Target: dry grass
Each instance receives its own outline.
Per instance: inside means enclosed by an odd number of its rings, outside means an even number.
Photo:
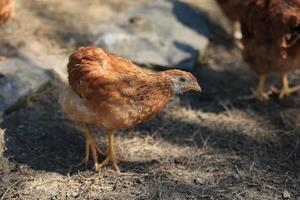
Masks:
[[[289,194],[293,198],[299,195],[298,166],[299,168],[297,128],[285,130],[285,125],[280,129],[273,124],[272,120],[251,111],[233,108],[220,110],[220,112],[210,112],[179,106],[181,100],[176,97],[156,119],[133,130],[118,133],[117,140],[117,152],[121,161],[120,166],[123,172],[119,177],[108,167],[103,169],[98,173],[94,173],[90,167],[77,167],[83,153],[83,138],[79,131],[61,112],[56,102],[57,94],[57,89],[51,86],[31,100],[28,106],[5,117],[1,127],[6,129],[5,134],[7,151],[7,155],[12,158],[10,162],[5,156],[3,162],[6,167],[1,178],[6,199],[14,198],[31,199],[32,197],[48,199],[59,198],[120,199],[269,199],[281,198],[283,194]],[[102,149],[106,148],[106,138],[100,134],[98,143]]]

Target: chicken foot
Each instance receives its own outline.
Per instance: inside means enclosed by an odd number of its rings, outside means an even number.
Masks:
[[[107,156],[104,161],[103,161],[99,164],[98,165],[99,169],[100,168],[106,165],[110,162],[112,165],[114,169],[117,173],[120,173],[120,170],[117,164],[116,155],[115,157],[114,140],[114,131],[109,131],[108,134],[108,152]]]
[[[269,99],[268,94],[264,92],[264,88],[267,77],[268,76],[264,74],[260,74],[262,75],[259,75],[259,79],[257,88],[253,91],[252,90],[253,94],[249,97],[251,98],[255,98],[261,101],[265,101]]]
[[[296,86],[291,88],[289,85],[288,74],[286,73],[282,75],[281,80],[282,84],[282,88],[280,90],[274,87],[271,88],[272,91],[279,94],[279,98],[281,99],[285,97],[290,95],[291,94],[300,90],[300,85]]]
[[[98,146],[94,137],[91,132],[91,129],[87,123],[84,127],[85,145],[85,154],[82,162],[80,163],[83,164],[87,164],[89,157],[91,151],[94,163],[94,166],[95,170],[98,170],[98,155],[104,155],[103,153]]]

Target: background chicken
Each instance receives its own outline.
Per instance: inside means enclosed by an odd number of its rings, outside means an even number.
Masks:
[[[230,27],[231,35],[236,39],[241,39],[242,37],[241,31],[240,29],[240,25],[239,20],[240,22],[240,17],[242,14],[244,7],[249,0],[217,0],[217,2],[219,5],[224,14],[225,14],[230,21]]]
[[[1,25],[7,22],[15,13],[15,0],[0,0],[0,25]]]
[[[91,151],[94,161],[95,170],[111,161],[114,170],[119,171],[115,157],[114,146],[114,134],[116,130],[130,128],[155,116],[163,107],[174,94],[192,90],[200,91],[200,87],[195,78],[191,73],[178,70],[169,70],[157,73],[147,72],[125,59],[115,55],[106,52],[102,49],[94,47],[81,48],[70,56],[68,65],[69,83],[71,87],[61,95],[60,102],[63,108],[70,118],[85,129],[86,147],[84,162],[87,162],[89,155]],[[94,138],[91,133],[89,124],[97,124],[108,136],[109,141],[108,146],[108,154],[105,160],[98,165],[97,154],[102,153],[97,146]]]
[[[264,91],[265,80],[270,73],[274,73],[280,75],[283,86],[279,92],[281,98],[290,94],[300,89],[300,87],[289,88],[288,77],[287,72],[300,68],[300,0],[257,0],[252,2],[246,7],[245,11],[242,15],[241,20],[244,47],[243,56],[250,66],[259,76],[259,82],[257,88],[254,92],[253,96],[260,100],[264,100],[268,98],[268,96]]]
[[[0,0],[0,25],[2,25],[6,23],[13,15],[14,17],[15,11],[15,0]],[[4,56],[0,56],[0,60],[4,60],[5,58]]]

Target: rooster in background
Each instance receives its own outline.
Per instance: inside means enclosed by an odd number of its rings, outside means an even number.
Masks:
[[[63,91],[59,99],[60,103],[67,114],[75,123],[84,128],[84,132],[86,141],[85,155],[83,161],[87,163],[90,151],[93,157],[95,170],[110,162],[112,163],[114,169],[118,172],[120,171],[115,157],[114,144],[114,134],[116,130],[131,128],[154,117],[164,106],[173,95],[182,93],[191,90],[201,91],[201,89],[195,78],[191,73],[178,70],[169,70],[156,73],[143,70],[128,60],[107,52],[102,49],[91,46],[89,47],[81,48],[71,55],[69,59],[68,68],[69,82],[70,88]],[[108,153],[106,158],[102,163],[98,164],[98,156],[101,152],[90,129],[90,124],[97,124],[108,136]]]
[[[300,68],[300,0],[253,0],[244,10],[240,18],[243,37],[242,41],[244,46],[243,55],[244,59],[259,76],[259,82],[257,87],[252,96],[262,101],[268,99],[268,95],[264,91],[264,87],[267,76],[271,73],[277,74],[281,77],[282,87],[280,90],[274,88],[273,91],[278,92],[280,98],[291,95],[290,94],[299,90],[300,86],[292,88],[289,87],[288,72]]]
[[[10,18],[14,16],[15,12],[15,0],[0,0],[0,25],[2,25],[6,23]],[[5,58],[4,56],[0,56],[0,61],[3,60],[5,60]]]

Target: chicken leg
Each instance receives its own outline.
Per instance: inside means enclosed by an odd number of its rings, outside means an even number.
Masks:
[[[236,21],[232,22],[231,23],[231,33],[234,38],[238,40],[241,40],[242,39],[242,35],[241,31],[240,22]]]
[[[107,156],[104,161],[99,164],[98,167],[100,168],[104,166],[110,162],[111,162],[112,165],[114,169],[117,173],[120,173],[120,170],[117,164],[117,161],[115,156],[114,141],[114,131],[109,131],[108,134],[108,152]]]
[[[232,21],[230,24],[231,28],[230,29],[230,33],[233,38],[232,39],[234,40],[234,44],[240,49],[242,50],[244,47],[242,41],[242,36],[240,22],[236,21]]]
[[[284,74],[283,74],[281,78],[282,84],[282,88],[279,92],[278,90],[279,96],[280,100],[281,99],[285,97],[285,96],[289,96],[291,94],[300,90],[300,85],[290,88],[289,85],[288,74],[286,73]]]
[[[91,151],[93,157],[94,165],[95,170],[98,170],[98,154],[103,155],[102,151],[100,149],[97,145],[96,141],[93,135],[92,135],[90,126],[87,123],[84,127],[85,145],[85,154],[82,163],[88,164],[87,163],[89,158],[89,154]]]
[[[268,76],[264,74],[260,74],[259,76],[259,80],[258,85],[256,89],[255,91],[254,89],[252,96],[251,94],[251,98],[255,98],[261,101],[264,101],[269,99],[268,94],[264,92],[264,88],[267,77]]]

